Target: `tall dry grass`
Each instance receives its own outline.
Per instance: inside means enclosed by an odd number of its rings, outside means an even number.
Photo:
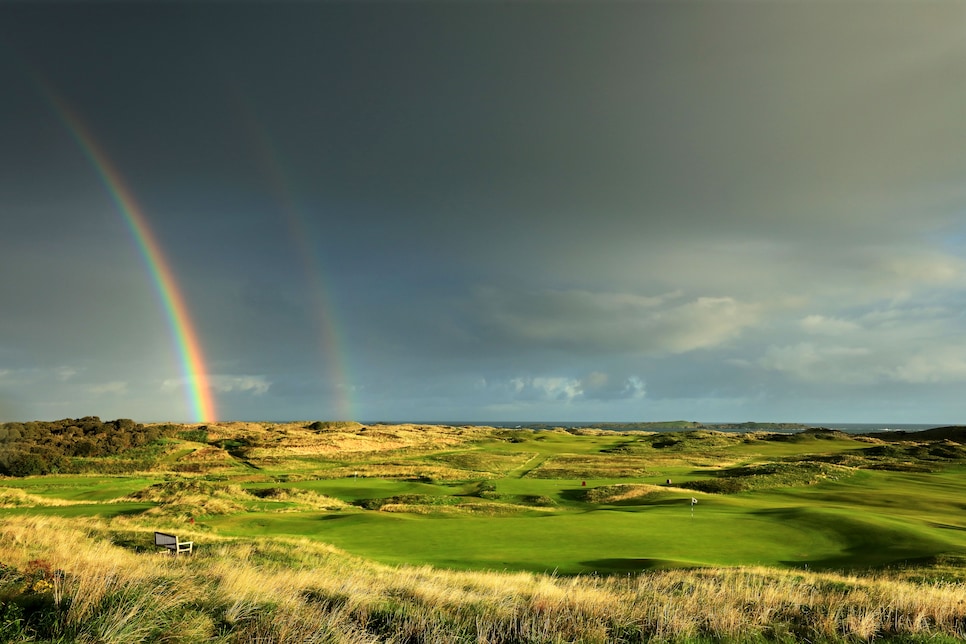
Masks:
[[[6,517],[0,526],[0,641],[148,642],[324,642],[357,644],[380,642],[553,642],[816,641],[920,640],[966,638],[966,584],[910,581],[895,575],[841,575],[759,568],[667,571],[615,577],[563,577],[525,573],[463,572],[411,566],[389,567],[352,557],[334,548],[308,540],[237,541],[187,532],[181,536],[199,543],[196,555],[175,557],[111,543],[111,530],[95,521],[32,517]],[[152,544],[152,533],[141,527],[142,533],[145,546]]]

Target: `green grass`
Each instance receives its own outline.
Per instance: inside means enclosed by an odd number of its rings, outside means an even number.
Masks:
[[[758,565],[820,569],[883,568],[966,556],[966,504],[960,490],[966,467],[955,444],[876,445],[839,434],[747,435],[705,431],[663,433],[572,433],[561,431],[495,430],[434,450],[427,446],[367,452],[278,455],[237,468],[208,463],[212,470],[187,476],[177,473],[191,455],[187,449],[171,450],[155,476],[53,476],[2,480],[0,485],[45,499],[84,504],[0,509],[0,513],[34,513],[61,516],[129,516],[147,524],[162,519],[140,514],[151,508],[170,518],[196,516],[199,529],[234,537],[304,536],[386,564],[413,563],[465,569],[619,573],[662,567]],[[322,511],[300,503],[296,498],[269,498],[256,493],[273,488],[305,490],[346,502],[349,506]],[[404,478],[347,477],[325,478],[360,466],[376,472],[381,465],[411,472]],[[587,494],[594,489],[632,484],[658,486],[650,493],[609,501],[610,494]],[[135,494],[149,489],[176,492],[179,480],[195,481],[185,490],[201,497],[167,500]],[[452,480],[441,481],[410,473],[433,472],[442,465]],[[296,429],[290,435],[324,436],[325,432]],[[295,464],[291,470],[277,465],[281,461]],[[264,441],[279,443],[283,437],[268,437]],[[361,427],[344,429],[363,436]],[[691,497],[699,499],[692,516]]]
[[[0,510],[0,516],[8,513],[14,515],[31,515],[54,516],[67,518],[100,516],[107,518],[121,516],[137,515],[155,506],[153,503],[137,502],[126,502],[122,503],[88,504],[27,508],[9,508]]]
[[[867,511],[857,519],[855,506],[821,510],[823,504],[787,505],[787,498],[777,495],[701,496],[692,516],[689,496],[663,491],[637,505],[601,510],[575,499],[582,489],[569,482],[539,480],[540,486],[527,486],[527,481],[513,480],[499,482],[497,492],[502,495],[541,494],[560,501],[563,508],[553,513],[535,511],[527,515],[507,517],[455,516],[418,516],[371,512],[351,512],[290,515],[230,516],[209,519],[207,523],[221,533],[242,536],[281,534],[311,537],[383,563],[422,563],[447,567],[545,571],[556,570],[562,573],[628,571],[660,566],[765,565],[839,569],[893,566],[965,549],[966,539],[960,533],[919,521],[907,521]]]
[[[333,544],[348,551],[384,563],[410,563],[467,569],[554,571],[561,573],[639,571],[657,566],[782,565],[834,558],[842,554],[836,535],[745,511],[729,505],[705,505],[695,510],[693,519],[687,502],[632,511],[603,510],[575,513],[504,517],[428,517],[381,513],[308,514],[279,517],[259,515],[245,517],[221,517],[208,521],[219,533],[243,536],[279,534],[309,537]]]
[[[0,487],[5,487],[21,489],[30,494],[55,499],[70,501],[90,501],[101,502],[123,497],[159,481],[161,478],[149,478],[133,476],[61,476],[54,475],[41,477],[31,477],[20,479],[0,479]]]
[[[267,483],[255,483],[244,486],[251,489],[261,489],[275,487],[305,489],[350,502],[368,499],[387,498],[404,494],[415,494],[448,496],[462,488],[421,482],[351,477],[340,479],[325,479],[310,481]]]

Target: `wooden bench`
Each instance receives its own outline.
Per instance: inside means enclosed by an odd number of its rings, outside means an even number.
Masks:
[[[155,546],[166,548],[169,552],[174,554],[187,553],[192,553],[193,545],[193,541],[180,541],[177,536],[165,533],[154,532]]]

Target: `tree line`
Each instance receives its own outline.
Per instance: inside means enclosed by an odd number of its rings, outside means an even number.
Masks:
[[[143,447],[175,433],[177,426],[146,426],[129,419],[103,421],[94,415],[76,419],[69,418],[53,421],[7,422],[0,425],[0,475],[23,476],[72,471],[75,460],[79,458],[113,456],[134,448]]]

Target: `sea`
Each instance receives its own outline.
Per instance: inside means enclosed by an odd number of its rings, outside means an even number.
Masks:
[[[381,421],[363,422],[363,424],[388,424],[405,423],[453,426],[480,426],[513,429],[539,429],[562,428],[568,429],[591,428],[609,429],[619,431],[645,430],[650,431],[687,431],[687,428],[671,425],[661,426],[660,422],[621,422],[609,421],[587,422],[552,421],[389,421]],[[719,431],[743,433],[749,431],[796,432],[802,430],[781,425],[802,425],[808,427],[831,429],[853,434],[861,434],[875,432],[913,432],[953,425],[957,423],[845,423],[809,422],[761,423],[762,427],[749,428],[740,426],[742,422],[708,422],[700,421],[706,428]]]

